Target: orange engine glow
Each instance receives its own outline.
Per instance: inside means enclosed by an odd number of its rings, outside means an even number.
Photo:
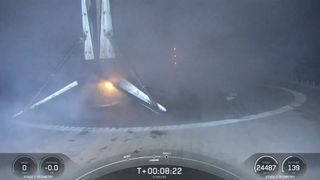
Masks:
[[[116,89],[112,82],[108,81],[103,81],[99,83],[99,87],[100,91],[102,91],[104,93],[114,93],[112,92],[116,91]]]
[[[104,84],[105,88],[109,90],[113,90],[115,88],[113,84],[111,82],[108,81],[104,82]]]

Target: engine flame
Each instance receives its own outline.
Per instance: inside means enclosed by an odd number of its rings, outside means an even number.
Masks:
[[[103,83],[105,84],[104,85],[106,89],[112,91],[110,90],[114,90],[115,87],[114,86],[111,82],[107,81]]]
[[[116,90],[116,88],[112,82],[108,81],[103,81],[98,84],[100,85],[98,85],[101,92],[111,94],[109,93],[114,93]]]

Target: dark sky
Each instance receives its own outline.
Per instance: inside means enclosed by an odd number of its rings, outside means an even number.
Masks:
[[[314,0],[192,0],[112,0],[112,10],[114,21],[116,41],[123,54],[133,60],[138,71],[144,76],[150,77],[149,82],[157,81],[161,84],[167,82],[166,71],[163,64],[167,62],[169,48],[174,44],[178,47],[184,65],[183,76],[198,85],[205,82],[204,88],[214,86],[238,77],[243,77],[233,81],[238,82],[247,79],[259,81],[266,78],[281,79],[292,78],[293,70],[303,62],[319,62],[320,32],[319,18],[320,14],[320,1]],[[30,98],[43,82],[51,69],[61,58],[66,51],[82,35],[80,9],[80,0],[13,0],[7,1],[1,0],[0,5],[0,47],[1,55],[0,78],[0,95],[2,102],[14,101],[21,99]],[[75,54],[73,61],[82,61],[81,50],[77,50]]]

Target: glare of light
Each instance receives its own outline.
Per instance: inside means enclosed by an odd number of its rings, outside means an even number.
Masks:
[[[112,82],[108,81],[101,81],[98,86],[99,86],[100,91],[104,93],[111,94],[109,93],[114,93],[116,90],[116,88]]]
[[[174,61],[174,65],[177,65],[177,63],[178,62]]]
[[[105,83],[104,81],[104,85],[106,89],[110,91],[114,90],[115,87],[114,86],[110,81],[106,81]]]

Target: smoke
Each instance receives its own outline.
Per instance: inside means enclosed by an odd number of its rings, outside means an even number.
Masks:
[[[305,73],[309,68],[298,69],[303,62],[307,67],[309,61],[315,61],[319,56],[318,48],[320,40],[318,34],[319,2],[315,1],[302,2],[297,0],[289,1],[255,1],[251,0],[241,1],[211,1],[207,0],[193,1],[178,1],[119,0],[111,2],[115,39],[120,55],[118,60],[130,68],[134,68],[148,88],[154,93],[161,92],[172,98],[182,91],[193,94],[202,95],[211,94],[215,92],[227,93],[247,89],[253,86],[267,82],[289,81],[294,79],[299,74]],[[1,2],[0,27],[1,38],[0,45],[1,52],[0,81],[1,108],[5,114],[11,114],[24,107],[44,83],[54,67],[67,52],[70,47],[82,36],[80,4],[77,0],[61,1],[45,1],[31,0],[27,2],[17,0],[8,2]],[[80,77],[85,77],[81,43],[73,53],[71,58],[52,80],[42,97],[50,94]],[[171,61],[173,47],[177,47],[177,65],[173,65]],[[317,77],[314,73],[309,76]]]
[[[115,40],[123,55],[121,61],[132,61],[135,68],[147,85],[154,89],[169,89],[174,92],[183,89],[193,91],[201,90],[206,91],[218,90],[227,92],[239,88],[245,88],[250,85],[267,81],[291,80],[294,76],[295,70],[302,61],[318,58],[317,48],[319,44],[318,32],[319,26],[317,22],[319,3],[315,1],[251,1],[209,1],[205,0],[195,1],[151,1],[143,0],[135,1],[124,0],[120,1],[112,1],[112,10],[115,35]],[[82,35],[81,31],[80,3],[74,0],[66,1],[41,1],[33,0],[26,2],[15,0],[1,5],[1,19],[0,23],[2,60],[1,71],[1,95],[11,101],[17,99],[25,101],[33,95],[45,80],[52,68],[61,58],[67,49]],[[177,67],[172,67],[170,60],[172,47],[177,47],[178,62]],[[70,81],[67,76],[74,71],[71,63],[61,74],[65,74],[59,81],[65,83]],[[82,60],[81,47],[75,54],[76,58],[73,62]]]
[[[223,99],[227,93],[236,96],[238,91],[245,91],[253,86],[282,81],[289,81],[302,76],[307,79],[311,77],[319,81],[319,60],[320,30],[319,17],[320,2],[316,0],[267,0],[160,0],[156,1],[146,0],[111,0],[115,42],[120,54],[119,59],[127,68],[134,68],[153,95],[162,103],[162,96],[166,101],[184,99],[182,103],[192,109],[201,109],[201,103],[209,99],[219,105],[224,117],[225,113],[223,103],[228,103]],[[1,151],[20,151],[31,145],[35,139],[41,139],[37,143],[44,146],[48,145],[45,137],[55,139],[56,132],[39,132],[17,126],[12,126],[10,116],[26,106],[46,80],[56,65],[69,51],[70,47],[82,37],[81,9],[79,0],[11,0],[9,1],[0,1],[0,97],[1,143],[7,146],[1,146]],[[91,90],[84,89],[65,94],[64,98],[52,102],[27,115],[26,119],[41,123],[62,122],[69,125],[63,118],[76,118],[83,115],[88,117],[94,113],[81,106],[90,98]],[[96,78],[94,68],[87,68],[83,58],[82,43],[71,52],[71,57],[52,79],[39,98],[42,98],[83,77]],[[114,110],[103,125],[131,126],[134,121],[112,121],[114,117],[138,119],[142,122],[151,116],[143,114],[145,108],[128,106],[123,109]],[[218,129],[216,142],[226,143],[224,133],[229,134],[233,129]],[[248,132],[247,127],[234,134],[229,135],[231,144],[233,138]],[[171,60],[173,55],[171,49],[177,47],[177,66]],[[42,151],[42,146],[32,147],[33,151]],[[288,126],[282,121],[282,126],[272,126],[280,129]],[[259,125],[253,123],[252,130],[256,130]],[[147,119],[150,124],[159,119]],[[269,131],[267,122],[263,127]],[[59,139],[63,139],[65,134],[60,134]],[[274,134],[274,139],[279,139],[278,134]],[[190,139],[184,139],[185,143],[190,143]],[[171,107],[180,104],[171,103]],[[311,67],[316,70],[310,72]],[[164,119],[161,123],[168,123]],[[49,119],[48,114],[53,115]]]
[[[306,3],[299,1],[270,1],[266,2],[256,1],[200,1],[119,1],[115,2],[114,10],[117,40],[126,54],[125,58],[131,59],[135,64],[135,68],[143,75],[150,86],[165,87],[175,87],[180,83],[184,90],[196,91],[202,89],[211,91],[215,89],[222,91],[230,91],[267,81],[288,81],[294,78],[296,69],[305,58],[315,58],[319,55],[314,47],[318,47],[320,41],[316,36],[319,26],[311,23],[316,23],[318,15],[315,10],[320,6],[315,1]],[[178,61],[177,68],[170,67],[170,48],[177,47]],[[172,88],[175,92],[180,90]],[[309,21],[308,25],[304,25]]]

